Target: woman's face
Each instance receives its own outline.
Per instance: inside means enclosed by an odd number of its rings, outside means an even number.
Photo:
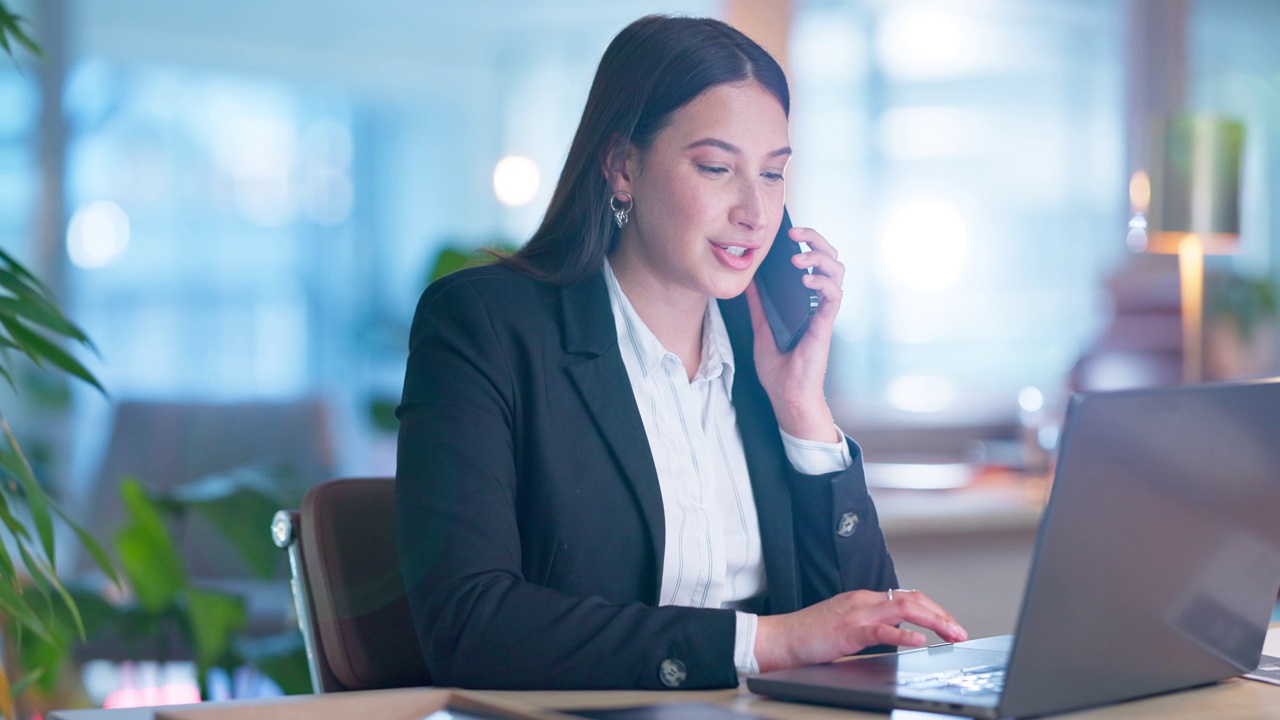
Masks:
[[[709,87],[677,112],[647,150],[630,152],[623,172],[615,174],[612,188],[629,192],[635,200],[630,222],[624,227],[611,262],[627,284],[641,283],[672,300],[699,297],[731,298],[744,291],[767,252],[780,225],[784,199],[784,173],[790,154],[787,118],[779,101],[755,80]]]

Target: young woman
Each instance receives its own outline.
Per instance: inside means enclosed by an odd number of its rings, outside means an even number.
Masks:
[[[498,265],[454,273],[427,288],[415,315],[400,420],[397,523],[403,573],[427,666],[436,684],[496,688],[703,688],[733,686],[741,674],[832,660],[876,645],[921,645],[924,635],[898,626],[907,621],[957,641],[966,635],[950,615],[919,591],[900,591],[863,475],[859,448],[837,429],[823,395],[823,382],[844,271],[831,245],[813,229],[793,229],[790,236],[813,249],[792,259],[822,300],[805,334],[793,351],[778,353],[751,280],[781,224],[788,145],[789,92],[781,68],[761,47],[721,21],[652,15],[625,27],[605,52],[545,220],[527,245]]]

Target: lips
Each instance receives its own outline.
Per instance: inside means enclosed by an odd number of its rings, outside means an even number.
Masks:
[[[754,264],[754,255],[758,248],[744,245],[735,245],[712,243],[718,257],[723,264],[734,270],[749,270]]]

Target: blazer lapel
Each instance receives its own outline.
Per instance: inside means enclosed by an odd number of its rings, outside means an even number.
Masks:
[[[660,487],[647,436],[617,344],[617,333],[603,276],[598,273],[582,283],[566,287],[562,297],[565,350],[568,355],[566,369],[592,416],[598,429],[630,485],[648,527],[650,544],[659,573],[654,585],[655,591],[650,602],[656,605],[665,549],[665,523]]]
[[[762,552],[765,566],[770,613],[783,613],[800,609],[791,495],[788,487],[789,467],[772,408],[755,372],[753,338],[748,307],[744,296],[719,302],[735,357],[733,400],[750,476],[762,539]]]

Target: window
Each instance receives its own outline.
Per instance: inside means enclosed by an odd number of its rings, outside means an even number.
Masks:
[[[1081,346],[1097,331],[1107,312],[1097,293],[1100,282],[1124,253],[1125,194],[1122,89],[1123,3],[1052,0],[1030,3],[1011,0],[883,3],[849,0],[802,3],[792,38],[793,134],[798,153],[789,194],[797,222],[813,225],[839,246],[850,273],[830,378],[837,415],[870,424],[959,424],[1014,419],[1018,390],[1031,384],[1052,392],[1061,387]]]

